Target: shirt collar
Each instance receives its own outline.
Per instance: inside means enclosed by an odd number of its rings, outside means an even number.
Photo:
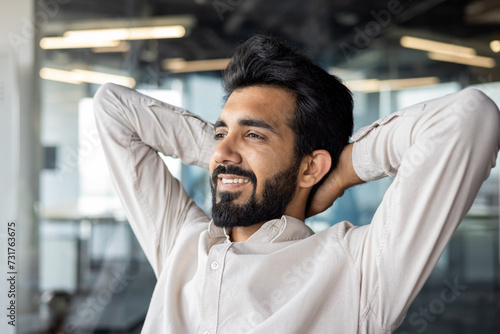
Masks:
[[[268,242],[273,243],[304,239],[314,233],[303,221],[293,217],[284,215],[279,219],[275,219],[268,221],[262,225],[260,229],[256,231],[253,235],[248,238],[246,242]],[[226,241],[230,242],[229,236],[225,229],[218,227],[211,221],[208,228],[209,236],[213,238],[220,237],[225,237]]]
[[[221,238],[221,237],[226,239],[226,241],[230,241],[230,237],[228,233],[226,233],[226,229],[224,228],[217,227],[214,223],[212,219],[209,223],[208,230],[208,234],[210,238]]]

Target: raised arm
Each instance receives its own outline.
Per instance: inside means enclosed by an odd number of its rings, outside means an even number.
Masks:
[[[404,109],[361,129],[353,136],[352,157],[352,167],[359,182],[375,180],[387,176],[395,177],[370,225],[351,229],[341,239],[360,272],[361,299],[362,307],[360,318],[378,325],[377,329],[394,330],[401,322],[404,314],[426,280],[457,227],[470,208],[482,183],[488,176],[495,163],[500,144],[500,120],[498,107],[480,91],[469,88],[462,91]],[[350,162],[345,162],[342,168],[347,168]],[[340,188],[350,183],[343,183]]]
[[[163,261],[170,251],[177,233],[184,222],[191,223],[206,221],[207,217],[186,194],[180,182],[173,178],[157,152],[176,158],[180,158],[184,163],[197,165],[206,168],[214,145],[212,125],[182,109],[146,96],[128,88],[112,84],[104,84],[94,96],[94,109],[97,126],[108,165],[114,184],[125,210],[128,219],[157,276],[161,271]]]

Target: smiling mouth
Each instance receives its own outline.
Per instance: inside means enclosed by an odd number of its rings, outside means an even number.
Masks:
[[[252,181],[248,178],[240,175],[230,174],[221,174],[217,176],[218,181],[218,185],[217,187],[219,191],[236,191],[241,189],[252,183]]]
[[[244,178],[221,178],[222,183],[227,184],[235,184],[248,183],[249,181],[248,179]]]

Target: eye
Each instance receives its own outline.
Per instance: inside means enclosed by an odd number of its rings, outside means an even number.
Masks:
[[[263,137],[258,134],[252,132],[247,135],[251,138],[257,139],[261,139],[261,140],[265,138]]]
[[[225,138],[226,134],[224,133],[217,133],[214,135],[214,139],[217,140],[219,140]]]

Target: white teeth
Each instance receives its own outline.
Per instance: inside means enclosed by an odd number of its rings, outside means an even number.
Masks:
[[[226,184],[237,183],[247,183],[250,181],[247,179],[243,179],[239,178],[231,179],[222,178],[222,182]]]

